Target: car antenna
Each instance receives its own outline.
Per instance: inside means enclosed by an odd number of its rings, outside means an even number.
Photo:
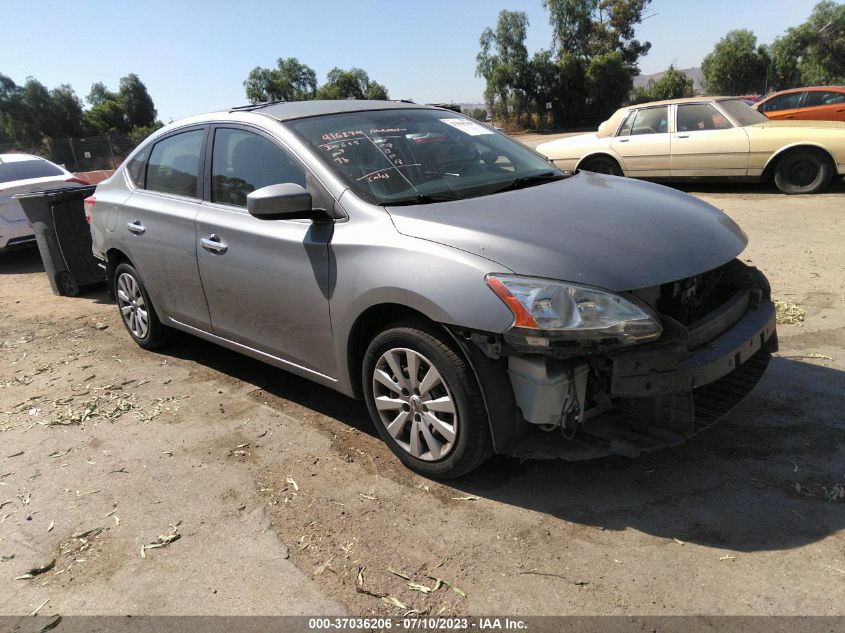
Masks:
[[[242,111],[249,111],[266,107],[272,105],[283,103],[286,103],[287,100],[281,99],[279,100],[275,100],[239,106],[234,106],[230,108],[229,112]]]

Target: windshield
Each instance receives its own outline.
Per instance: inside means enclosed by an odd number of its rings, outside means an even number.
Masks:
[[[769,120],[766,116],[749,106],[745,101],[738,99],[721,100],[717,103],[741,126],[746,126],[766,122]]]
[[[289,125],[342,180],[360,197],[374,204],[413,204],[480,196],[506,189],[537,184],[565,176],[546,160],[504,135],[473,120],[455,113],[428,109],[396,109],[326,115],[290,121]]]

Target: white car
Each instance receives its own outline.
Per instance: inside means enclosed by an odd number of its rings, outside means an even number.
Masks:
[[[668,180],[711,178],[773,181],[782,192],[790,194],[816,193],[823,190],[834,177],[845,176],[845,123],[836,121],[773,121],[735,97],[695,97],[691,98],[639,104],[621,108],[598,128],[597,132],[573,136],[541,144],[536,149],[551,159],[558,168],[569,171],[576,169],[629,177]]]
[[[35,236],[28,222],[20,203],[13,198],[15,195],[39,190],[72,187],[89,184],[61,167],[40,157],[27,154],[0,154],[0,252],[10,247],[35,241]]]

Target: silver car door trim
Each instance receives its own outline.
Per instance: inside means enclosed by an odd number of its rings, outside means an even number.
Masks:
[[[216,335],[209,332],[181,322],[171,317],[167,317],[168,321],[177,328],[204,339],[252,357],[285,369],[290,369],[299,373],[304,373],[330,383],[338,383],[337,379],[300,365],[291,362],[253,348]]]

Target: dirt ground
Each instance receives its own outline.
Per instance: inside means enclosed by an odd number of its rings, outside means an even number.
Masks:
[[[584,463],[525,461],[499,456],[449,487],[412,474],[399,464],[375,435],[362,404],[268,366],[184,335],[162,354],[143,351],[131,342],[105,292],[98,288],[76,299],[52,296],[36,249],[0,254],[0,614],[77,614],[265,614],[304,613],[401,614],[412,608],[430,614],[842,614],[845,597],[845,505],[839,495],[845,485],[845,187],[840,184],[824,195],[788,198],[765,186],[687,188],[737,219],[751,240],[743,257],[767,272],[777,296],[806,310],[804,322],[779,326],[781,349],[757,390],[730,417],[684,446],[634,460],[614,458]],[[356,592],[356,574],[363,567],[363,588],[396,600]],[[53,564],[49,570],[21,580],[32,568]]]

